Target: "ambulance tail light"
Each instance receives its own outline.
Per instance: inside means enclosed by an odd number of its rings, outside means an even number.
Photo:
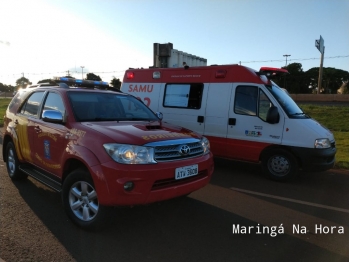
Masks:
[[[154,71],[156,72],[153,72],[153,79],[160,79],[161,75],[162,74],[158,71]]]
[[[126,77],[128,79],[133,79],[134,77],[134,73],[132,72],[127,72]]]
[[[217,70],[215,76],[215,78],[225,78],[226,76],[227,71],[225,70]]]

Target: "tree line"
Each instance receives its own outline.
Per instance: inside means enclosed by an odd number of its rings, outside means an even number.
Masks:
[[[292,63],[287,66],[282,68],[288,70],[289,74],[278,78],[273,81],[281,87],[287,89],[289,93],[296,94],[302,94],[317,93],[318,85],[319,71],[319,67],[315,67],[308,70],[304,72],[302,68],[302,64],[298,63]],[[323,70],[322,83],[320,93],[327,94],[337,94],[337,92],[344,93],[348,93],[348,88],[349,72],[342,70],[329,67],[324,67]]]
[[[0,82],[0,92],[12,92],[16,91],[21,88],[25,88],[28,86],[33,84],[30,80],[24,77],[22,77],[16,80],[16,84],[15,86],[9,85],[5,85]],[[109,84],[113,89],[115,89],[120,90],[122,82],[118,79],[114,77],[113,78]],[[88,73],[85,79],[83,80],[103,81],[99,75],[95,75],[94,73]],[[43,83],[47,83],[56,84],[53,79],[43,79],[39,81],[38,80],[37,84]],[[62,77],[72,78],[74,77],[69,76],[64,76]]]
[[[300,63],[293,63],[281,68],[287,69],[290,74],[272,80],[281,87],[287,89],[289,93],[296,94],[302,94],[317,93],[319,72],[319,67],[312,68],[304,72]],[[349,93],[348,88],[349,72],[343,70],[327,67],[326,66],[323,70],[322,84],[320,92],[326,94],[335,94],[340,90],[341,93]],[[24,88],[32,84],[29,79],[22,77],[16,81],[16,86],[9,85],[5,85],[0,82],[0,92],[14,92],[20,88]],[[121,84],[122,82],[114,77],[109,84],[112,88],[120,90]],[[101,77],[92,73],[87,73],[85,80],[102,81]],[[52,82],[52,79],[43,79],[37,83],[43,83]],[[68,78],[72,76],[64,76]]]

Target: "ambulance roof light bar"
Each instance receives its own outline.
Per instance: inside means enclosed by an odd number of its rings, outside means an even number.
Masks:
[[[261,67],[259,72],[256,73],[259,75],[264,75],[268,78],[271,78],[276,76],[280,76],[285,75],[290,73],[285,69],[279,68],[265,67]]]

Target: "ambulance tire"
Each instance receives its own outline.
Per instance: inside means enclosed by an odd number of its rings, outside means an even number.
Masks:
[[[298,168],[298,164],[297,160],[291,153],[286,150],[279,148],[275,149],[271,149],[264,152],[262,158],[262,162],[263,172],[273,180],[280,181],[286,181],[292,179],[296,175]]]
[[[15,148],[14,144],[11,142],[9,142],[6,147],[6,165],[9,177],[12,179],[10,180],[19,180],[26,179],[27,177],[26,173],[25,175],[20,169],[19,171],[19,162]]]
[[[79,169],[70,173],[64,181],[62,189],[62,199],[64,208],[68,216],[74,224],[84,229],[91,230],[97,230],[104,229],[109,223],[108,215],[109,211],[109,208],[100,204],[98,198],[94,184],[89,172],[83,169]]]

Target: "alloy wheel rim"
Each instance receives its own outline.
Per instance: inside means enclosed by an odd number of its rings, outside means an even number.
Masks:
[[[72,211],[77,218],[83,221],[87,222],[93,220],[97,216],[99,208],[99,204],[96,191],[93,186],[88,183],[84,181],[79,181],[74,183],[71,188],[69,194],[69,204]]]
[[[14,174],[15,170],[16,162],[15,163],[14,153],[12,149],[11,148],[8,152],[8,158],[7,160],[9,172],[11,176]]]

